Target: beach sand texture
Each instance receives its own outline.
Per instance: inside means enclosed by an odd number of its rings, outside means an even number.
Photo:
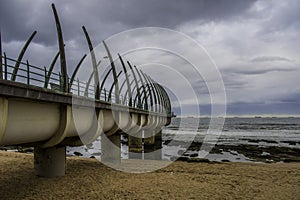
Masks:
[[[107,167],[99,162],[95,159],[72,157],[67,157],[67,172],[66,176],[51,179],[38,177],[34,176],[33,159],[33,155],[12,152],[0,151],[0,199],[114,199],[300,199],[300,163],[278,163],[268,164],[246,163],[226,163],[218,164],[198,163],[176,162],[166,168],[151,173],[135,174],[116,171]]]

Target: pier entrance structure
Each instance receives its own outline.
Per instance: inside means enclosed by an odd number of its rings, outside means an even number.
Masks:
[[[128,137],[129,156],[140,155],[137,153],[153,151],[161,152],[161,128],[169,124],[173,115],[169,98],[165,89],[148,75],[118,55],[119,59],[114,61],[107,45],[103,42],[110,64],[110,68],[106,73],[103,80],[99,80],[98,65],[91,41],[86,28],[82,27],[90,52],[93,70],[88,80],[84,82],[78,79],[76,75],[87,55],[82,57],[72,74],[67,72],[65,48],[61,27],[54,3],[52,7],[57,30],[59,49],[52,62],[48,68],[35,66],[23,60],[24,53],[37,32],[35,30],[25,44],[17,59],[12,59],[2,51],[0,34],[0,146],[17,145],[34,147],[34,166],[37,175],[47,177],[64,176],[66,168],[66,146],[79,146],[92,143],[97,138],[101,137],[101,159],[105,162],[117,163],[121,161],[120,138],[122,134]],[[53,69],[58,60],[60,64],[60,71],[54,73]],[[161,154],[157,153],[149,159],[161,159]],[[113,80],[109,88],[105,87],[110,76]],[[122,65],[122,70],[118,70],[115,66],[116,62]]]

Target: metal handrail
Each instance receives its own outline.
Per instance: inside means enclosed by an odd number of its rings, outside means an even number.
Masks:
[[[32,65],[28,61],[24,62],[20,61],[7,57],[5,53],[2,57],[2,79],[6,80],[10,80],[13,75],[15,78],[14,82],[19,82],[24,83],[28,85],[33,85],[46,88],[52,90],[57,90],[63,92],[62,81],[62,76],[60,72],[51,72],[51,76],[48,76],[49,69],[48,71],[46,67],[40,67]],[[131,102],[130,98],[127,94],[128,91],[125,91],[125,95],[119,94],[117,98],[113,91],[114,89],[112,84],[110,90],[103,88],[100,92],[99,96],[99,100],[103,100],[111,103],[116,102],[119,98],[119,104],[130,107],[147,110],[148,108],[147,106],[143,106],[137,103]],[[88,98],[95,98],[96,93],[95,89],[95,85],[82,81],[77,78],[73,80],[72,85],[69,85],[69,90],[73,95],[84,96]],[[14,73],[14,67],[17,62],[18,64],[18,73]],[[135,91],[137,98],[141,96],[138,91]],[[143,104],[148,103],[144,98]],[[142,77],[136,77],[136,81],[141,81],[137,80]],[[67,83],[69,84],[70,78],[68,77]],[[132,73],[136,73],[132,69],[131,70]],[[47,80],[49,84],[44,84]],[[143,97],[147,99],[147,95]]]

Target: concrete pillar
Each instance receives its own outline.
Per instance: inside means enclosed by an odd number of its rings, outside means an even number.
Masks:
[[[129,159],[142,159],[143,147],[142,138],[141,136],[142,132],[139,132],[139,137],[136,137],[129,135],[128,138]]]
[[[144,159],[154,160],[155,158],[155,151],[154,153],[155,149],[154,146],[155,140],[155,136],[150,136],[152,137],[144,138]]]
[[[153,130],[153,135],[155,136],[149,137],[144,139],[144,159],[155,160],[162,160],[162,131],[160,130]]]
[[[103,134],[101,136],[101,161],[104,163],[115,165],[120,164],[121,162],[121,140],[120,133],[116,133],[110,136],[107,136]]]
[[[37,176],[46,177],[53,177],[64,176],[66,171],[66,146],[56,147],[57,146],[48,148],[35,147],[34,150],[34,164],[35,172]]]
[[[162,160],[162,130],[160,130],[155,134],[154,138],[155,136],[154,146],[154,150],[155,154],[153,156],[155,160]]]

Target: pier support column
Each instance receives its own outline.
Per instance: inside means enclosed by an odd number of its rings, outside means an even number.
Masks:
[[[144,138],[144,159],[155,160],[155,149],[154,145],[155,141],[155,136],[150,136],[152,137]]]
[[[143,147],[142,139],[141,135],[142,133],[141,131],[138,133],[139,137],[135,137],[130,135],[128,137],[128,145],[129,155],[129,159],[142,159]]]
[[[154,153],[155,151],[154,158],[156,160],[162,160],[162,130],[160,130],[155,134],[154,138],[155,136],[154,147]]]
[[[120,164],[121,162],[121,142],[120,133],[116,132],[118,133],[112,134],[114,135],[108,136],[102,135],[101,140],[101,161],[104,163],[115,165]]]
[[[56,147],[57,146],[48,148],[35,147],[34,150],[34,164],[35,172],[37,176],[46,177],[53,177],[64,176],[66,171],[66,146]]]

